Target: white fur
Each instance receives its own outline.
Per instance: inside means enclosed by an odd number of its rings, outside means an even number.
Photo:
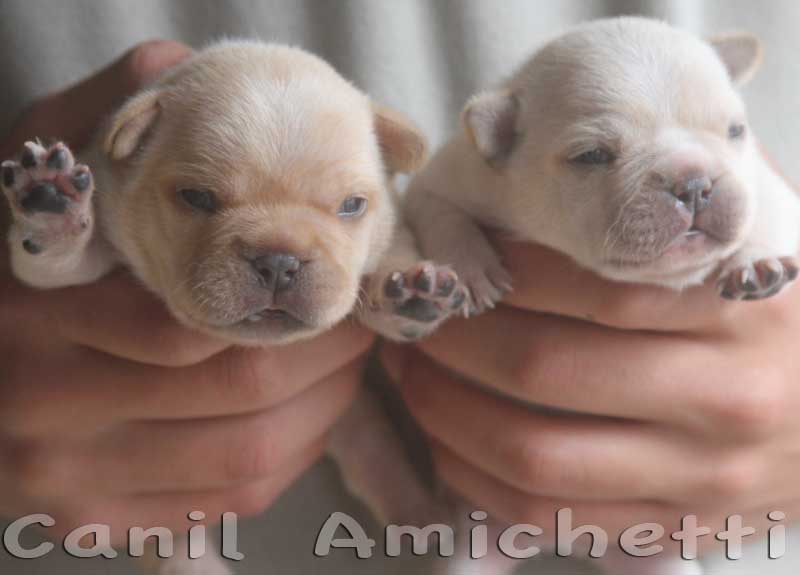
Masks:
[[[751,263],[754,257],[794,256],[798,241],[796,221],[800,210],[796,197],[760,156],[752,133],[739,142],[727,139],[731,122],[746,123],[744,105],[733,85],[749,77],[760,56],[751,37],[742,37],[744,51],[729,50],[737,59],[729,70],[710,44],[659,22],[625,17],[582,25],[546,45],[500,86],[473,99],[464,111],[465,133],[455,136],[411,183],[405,210],[425,256],[452,264],[471,289],[478,311],[500,298],[506,276],[497,255],[478,230],[478,225],[498,228],[518,240],[543,244],[568,255],[581,265],[613,280],[660,284],[679,289],[702,282],[726,260]],[[693,170],[719,179],[710,204],[724,222],[713,224],[729,236],[712,246],[681,246],[668,227],[680,227],[670,203],[669,185]],[[613,167],[587,168],[569,160],[600,145],[614,151],[618,158]],[[517,106],[513,129],[492,129],[509,99]],[[485,149],[497,135],[516,139],[503,145],[511,151],[502,159]],[[631,261],[637,265],[614,265],[617,260]],[[745,61],[749,45],[752,62]]]

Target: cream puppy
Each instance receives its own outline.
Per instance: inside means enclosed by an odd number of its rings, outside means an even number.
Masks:
[[[586,23],[545,44],[504,83],[469,100],[462,115],[465,132],[454,137],[412,181],[405,205],[407,217],[425,257],[451,264],[470,292],[470,311],[476,313],[494,305],[511,286],[511,279],[483,230],[492,227],[518,240],[546,245],[573,258],[578,264],[612,280],[653,284],[679,289],[698,284],[715,274],[721,296],[742,301],[771,296],[797,277],[795,258],[800,230],[800,201],[763,159],[748,126],[744,104],[736,88],[751,78],[761,58],[760,45],[751,35],[736,34],[706,42],[659,22],[632,17]],[[696,562],[654,562],[617,555],[606,559],[609,572],[680,575],[698,572]],[[510,567],[501,556],[479,561],[454,562],[443,568],[448,573],[502,573]]]
[[[421,337],[465,304],[466,292],[450,269],[421,261],[394,205],[391,175],[418,169],[426,157],[426,143],[419,131],[400,115],[376,105],[321,60],[301,50],[252,42],[225,42],[198,53],[126,103],[111,119],[92,146],[79,154],[84,163],[78,164],[65,144],[26,143],[19,158],[2,163],[2,186],[15,218],[9,234],[12,270],[21,281],[43,289],[93,282],[117,265],[125,265],[186,325],[242,345],[282,344],[316,335],[352,314],[394,340]],[[362,398],[334,435],[332,450],[339,458],[346,481],[384,517],[401,515],[411,493],[424,500],[425,492],[415,485],[402,451],[381,419],[382,413],[368,398]],[[227,570],[208,556],[207,561],[173,561],[164,568],[169,573],[223,573]],[[377,455],[365,466],[354,445]]]
[[[656,284],[678,289],[700,283],[716,272],[722,297],[747,300],[771,296],[796,277],[800,206],[794,193],[763,159],[748,126],[744,104],[736,88],[750,79],[761,59],[760,43],[752,36],[736,34],[706,42],[657,22],[633,17],[587,23],[549,42],[500,86],[471,98],[463,113],[464,132],[448,143],[412,182],[407,203],[407,218],[426,257],[451,264],[469,288],[473,312],[492,306],[511,286],[510,278],[480,226],[496,227],[521,240],[539,243],[561,251],[586,268],[612,280]]]

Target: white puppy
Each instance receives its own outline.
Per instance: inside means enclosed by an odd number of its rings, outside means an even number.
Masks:
[[[469,288],[474,311],[493,305],[510,286],[510,278],[480,226],[499,228],[520,240],[539,243],[565,253],[586,268],[613,280],[656,284],[679,289],[700,283],[717,271],[721,296],[734,299],[756,299],[770,296],[796,277],[800,206],[794,193],[763,159],[748,126],[745,107],[735,88],[750,79],[760,61],[760,45],[752,35],[732,35],[706,42],[661,23],[643,19],[627,18],[587,23],[545,45],[502,86],[472,97],[462,114],[466,131],[447,144],[412,182],[407,202],[407,218],[426,257],[451,264]]]
[[[399,115],[375,104],[321,60],[300,50],[254,42],[225,42],[198,53],[128,101],[108,122],[93,145],[78,154],[86,164],[78,164],[65,144],[26,143],[19,158],[2,163],[2,186],[15,218],[9,234],[12,270],[19,279],[41,289],[93,282],[118,264],[127,266],[186,325],[242,345],[282,344],[321,333],[354,312],[363,322],[389,337],[402,340],[422,336],[464,305],[467,294],[450,269],[419,260],[412,239],[396,215],[390,176],[417,169],[425,159],[426,143],[419,131]],[[403,454],[377,406],[363,396],[335,432],[332,448],[348,481],[382,518],[403,516],[406,508],[422,508],[427,494],[415,482]],[[167,573],[225,573],[209,552],[204,561],[175,560],[163,567]]]
[[[677,289],[701,283],[715,272],[722,297],[746,300],[772,296],[797,276],[796,254],[800,230],[800,203],[794,193],[763,159],[748,126],[744,105],[735,88],[751,78],[760,60],[760,45],[754,37],[740,33],[706,42],[662,23],[636,17],[590,22],[548,42],[500,86],[471,98],[462,114],[465,131],[448,142],[411,183],[405,205],[407,217],[425,257],[451,264],[470,292],[472,313],[493,306],[511,286],[511,279],[482,229],[495,228],[521,241],[539,243],[565,253],[582,266],[612,280],[655,284]],[[664,564],[612,556],[606,566],[627,573],[694,573],[698,565],[680,561]],[[503,573],[502,557],[491,561],[466,561],[464,573]],[[447,573],[458,573],[460,567],[454,564]]]

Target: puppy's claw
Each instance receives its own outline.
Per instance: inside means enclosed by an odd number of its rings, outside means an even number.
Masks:
[[[488,310],[494,309],[496,305],[505,295],[513,290],[510,274],[498,264],[490,269],[468,273],[464,277],[464,282],[468,289],[470,297],[469,308],[469,315],[478,315]]]
[[[783,257],[779,258],[766,258],[738,266],[724,273],[718,283],[718,289],[721,297],[731,300],[753,301],[768,298],[778,293],[787,285],[796,279],[798,274],[798,265],[794,257]]]

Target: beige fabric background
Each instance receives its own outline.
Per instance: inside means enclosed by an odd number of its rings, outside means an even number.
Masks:
[[[576,21],[615,14],[636,13],[660,17],[703,35],[735,28],[752,30],[763,38],[767,49],[765,67],[746,92],[756,132],[791,177],[800,181],[800,166],[794,160],[800,150],[800,137],[795,120],[800,94],[800,2],[791,0],[234,0],[0,0],[0,138],[19,109],[29,100],[88,74],[140,41],[157,37],[175,38],[198,47],[220,36],[251,36],[303,46],[330,60],[343,74],[382,101],[403,110],[423,126],[436,145],[454,129],[459,108],[470,93],[505,74],[541,41]],[[237,567],[243,575],[278,573],[282,575],[404,573],[422,572],[420,564],[401,561],[358,561],[344,551],[323,560],[312,557],[314,538],[327,515],[333,510],[350,511],[367,522],[366,515],[341,491],[331,464],[324,462],[307,474],[279,503],[258,520],[249,522],[242,530],[240,545],[249,558]],[[0,575],[88,575],[132,573],[126,560],[70,560],[55,553],[45,560],[25,561],[11,559],[0,547]],[[711,574],[795,574],[800,566],[800,552],[790,542],[788,558],[768,563],[763,545],[748,551],[743,562],[710,561]],[[535,563],[537,573],[579,574],[590,571],[578,565],[559,560]]]

